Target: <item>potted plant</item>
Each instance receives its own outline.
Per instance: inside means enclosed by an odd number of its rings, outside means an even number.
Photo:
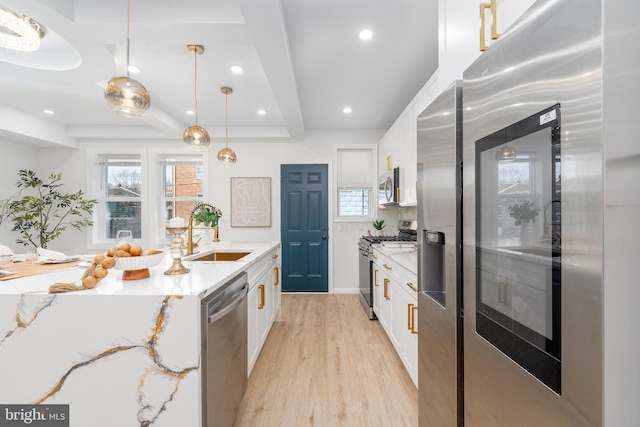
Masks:
[[[530,201],[526,201],[519,204],[517,203],[510,206],[508,208],[510,212],[510,216],[515,219],[514,224],[517,226],[525,225],[529,223],[533,222],[539,213],[540,209],[536,207],[534,202]]]
[[[382,230],[384,229],[386,225],[384,219],[377,219],[372,222],[372,226],[375,228],[380,236],[382,234]]]
[[[17,231],[22,236],[15,242],[29,246],[46,248],[50,242],[57,238],[70,227],[80,230],[85,227],[94,225],[92,219],[93,209],[98,200],[86,200],[81,189],[74,193],[61,193],[62,181],[61,173],[49,175],[48,182],[43,181],[33,171],[24,169],[18,171],[18,180],[17,185],[19,192],[9,203],[6,217],[11,219],[13,223],[12,231]],[[21,195],[26,191],[28,195]]]
[[[214,206],[205,203],[201,203],[196,205],[193,211],[192,218],[195,226],[202,225],[205,227],[209,227],[213,228],[213,241],[219,241],[218,232],[218,222],[223,214],[221,210]]]
[[[530,201],[523,202],[514,204],[508,207],[510,212],[510,216],[514,218],[514,225],[521,227],[521,239],[520,244],[523,246],[530,246],[532,242],[532,224],[539,213],[540,208],[536,207],[534,202]]]

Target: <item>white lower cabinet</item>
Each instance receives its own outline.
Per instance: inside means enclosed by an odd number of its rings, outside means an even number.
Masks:
[[[396,349],[404,365],[416,386],[418,381],[417,372],[418,355],[417,324],[417,296],[415,292],[408,287],[406,283],[399,283],[393,282],[393,288],[392,311],[393,315],[392,326],[392,330],[393,340],[397,345]]]
[[[373,266],[374,282],[374,311],[383,329],[389,334],[390,332],[391,305],[390,284],[390,278],[385,274],[383,266],[375,262]]]
[[[248,315],[248,374],[250,374],[256,362],[271,329],[273,322],[279,318],[281,302],[279,247],[266,255],[253,266],[249,270]]]
[[[389,257],[374,249],[374,309],[381,325],[387,334],[417,388],[418,378],[418,364],[417,295],[416,288],[417,278],[416,273],[408,270]]]

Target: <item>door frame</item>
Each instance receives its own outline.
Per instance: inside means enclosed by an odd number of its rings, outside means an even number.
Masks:
[[[283,165],[302,165],[306,164],[327,165],[327,188],[328,197],[327,206],[328,238],[329,242],[327,246],[327,255],[328,259],[327,268],[328,268],[327,277],[328,282],[327,292],[304,292],[308,294],[320,294],[325,295],[333,293],[333,239],[334,211],[336,192],[333,184],[334,180],[333,171],[333,162],[329,160],[325,161],[312,160],[308,161],[288,161],[277,164],[278,170],[277,174],[279,183],[278,187],[279,199],[278,207],[279,211],[279,220],[278,241],[282,239],[282,213],[281,208],[282,190],[282,177],[281,173]],[[281,257],[286,256],[281,251]]]

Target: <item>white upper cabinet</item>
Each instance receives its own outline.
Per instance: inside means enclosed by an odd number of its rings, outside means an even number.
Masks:
[[[417,173],[416,154],[417,148],[416,125],[415,117],[406,110],[396,121],[393,125],[383,137],[379,144],[379,175],[383,175],[386,171],[399,167],[399,183],[400,187],[399,198],[399,202],[400,206],[412,206],[416,205],[416,193]]]

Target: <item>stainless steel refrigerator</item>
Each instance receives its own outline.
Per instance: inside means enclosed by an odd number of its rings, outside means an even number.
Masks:
[[[603,421],[603,175],[602,101],[603,51],[602,1],[591,0],[539,0],[463,74],[463,247],[464,321],[464,421],[466,426],[601,426]]]
[[[419,291],[418,295],[419,413],[419,426],[454,426],[463,424],[463,369],[461,236],[462,232],[461,214],[462,188],[461,176],[462,166],[462,96],[461,81],[455,81],[417,117],[418,210],[418,242],[419,260],[418,271]]]
[[[625,274],[637,260],[632,256],[638,243],[624,234],[638,235],[622,221],[605,222],[604,213],[631,220],[638,205],[622,198],[611,184],[636,175],[637,149],[624,130],[639,127],[627,112],[636,109],[637,97],[624,97],[625,87],[638,87],[636,82],[625,82],[624,75],[638,71],[636,38],[630,36],[638,26],[601,0],[539,0],[464,72],[462,85],[456,81],[418,117],[419,361],[419,418],[421,427],[471,426],[578,427],[633,425],[633,397],[635,370],[610,365],[605,377],[605,354],[614,354],[604,345],[605,341],[623,349],[626,342],[637,347],[633,323],[627,334],[620,324],[609,324],[604,335],[606,320],[626,303],[621,300],[606,313],[604,295],[607,274],[614,278],[608,286],[629,291],[634,288]],[[632,355],[612,357],[634,367]],[[606,382],[612,374],[618,382]]]

